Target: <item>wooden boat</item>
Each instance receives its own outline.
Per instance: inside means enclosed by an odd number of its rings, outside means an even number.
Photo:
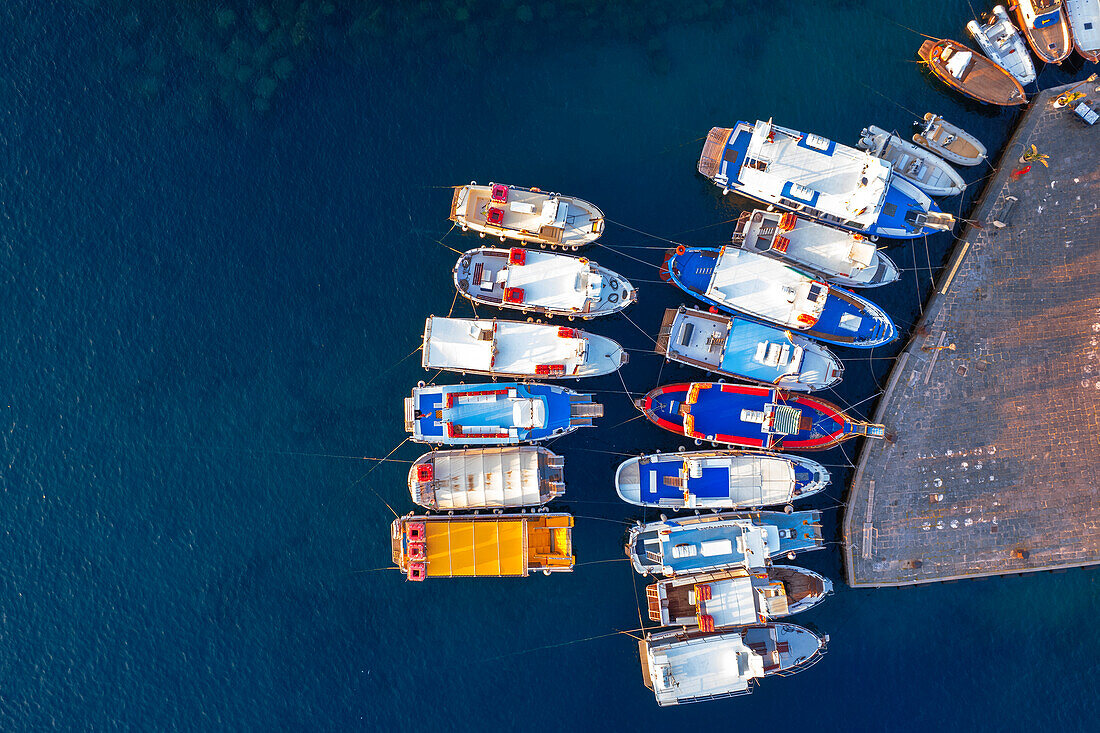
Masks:
[[[391,525],[391,547],[393,561],[411,581],[440,577],[520,577],[540,571],[546,574],[572,571],[575,564],[571,539],[574,522],[572,515],[559,513],[533,513],[520,515],[487,515],[465,516],[436,515],[418,516],[411,514],[396,518]]]
[[[873,125],[863,129],[857,146],[890,163],[895,174],[909,181],[931,196],[952,196],[961,193],[966,187],[965,181],[946,161],[893,133]]]
[[[659,580],[646,588],[649,619],[664,626],[695,626],[701,631],[725,630],[736,626],[757,624],[787,617],[817,606],[834,591],[832,582],[818,573],[796,566],[774,565],[761,572],[751,573],[741,570],[700,574]]]
[[[1035,54],[1044,62],[1059,64],[1069,56],[1073,49],[1073,43],[1068,22],[1063,11],[1062,0],[1014,0],[1013,6],[1018,24]]]
[[[956,164],[968,166],[977,165],[987,159],[987,149],[979,140],[959,127],[948,122],[941,117],[932,113],[925,113],[923,122],[915,123],[922,125],[921,131],[913,135],[913,141],[919,145]]]
[[[826,651],[828,636],[819,636],[804,628],[790,623],[771,623],[763,625],[742,627],[728,633],[714,634],[691,630],[671,630],[650,634],[638,642],[644,683],[654,694],[658,705],[665,706],[708,701],[749,694],[761,678],[775,675],[784,676],[800,672],[817,663]]]
[[[1023,105],[1028,101],[1022,86],[1011,74],[991,60],[950,39],[936,40],[926,40],[919,49],[919,56],[928,66],[932,73],[953,88],[971,97],[987,103],[1003,106]]]
[[[628,361],[628,354],[618,343],[608,338],[569,327],[493,319],[466,319],[429,316],[426,320],[422,349],[422,366],[427,369],[442,369],[454,372],[520,378],[532,377],[550,379],[579,378],[613,373]]]
[[[1081,56],[1094,64],[1100,62],[1100,0],[1064,0],[1064,9],[1070,24],[1074,47]]]
[[[563,494],[565,490],[563,471],[564,459],[545,448],[534,446],[510,446],[431,451],[419,457],[410,468],[408,482],[411,497],[414,502],[428,509],[442,511],[478,509],[503,509],[543,505]]]
[[[1023,86],[1036,81],[1036,71],[1026,41],[1010,19],[1003,5],[996,5],[984,23],[972,19],[967,25],[967,29],[979,45],[985,55],[1014,76]]]
[[[512,239],[524,242],[573,249],[589,244],[597,240],[604,230],[605,221],[603,213],[594,205],[578,198],[544,192],[539,189],[498,184],[480,185],[473,181],[468,185],[455,187],[449,217],[464,231],[471,229],[483,236],[489,235],[498,236],[501,241]]]
[[[637,291],[624,277],[589,260],[568,255],[520,248],[504,249],[481,248],[468,251],[460,257],[453,270],[455,284],[460,294],[476,303],[528,312],[588,319],[617,312],[632,304],[637,299]]]
[[[712,373],[793,391],[806,392],[828,388],[840,382],[844,370],[842,362],[826,347],[806,337],[778,327],[761,323],[746,317],[716,313],[680,306],[680,309],[667,309],[657,338],[656,350],[670,360],[696,367]]]

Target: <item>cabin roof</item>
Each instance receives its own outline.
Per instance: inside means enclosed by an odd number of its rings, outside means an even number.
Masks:
[[[478,507],[508,507],[538,505],[544,503],[542,473],[540,469],[540,449],[530,446],[439,451],[431,455],[432,475],[429,487],[434,498],[433,507],[444,510]],[[419,483],[413,481],[413,500],[421,503],[421,491]]]
[[[763,658],[748,647],[738,632],[700,637],[683,642],[649,648],[650,669],[655,695],[659,703],[664,704],[686,699],[731,694],[748,691],[753,680],[765,676]]]
[[[817,306],[823,292],[827,294],[827,287],[780,262],[765,256],[730,246],[722,247],[705,293],[706,297],[736,310],[802,330],[807,326],[798,321],[802,314],[811,314],[815,320],[822,310]]]

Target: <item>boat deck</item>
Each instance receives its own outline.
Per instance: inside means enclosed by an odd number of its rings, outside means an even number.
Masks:
[[[985,229],[965,229],[924,310],[923,326],[899,357],[878,406],[875,421],[885,423],[894,440],[870,442],[863,447],[847,497],[843,527],[848,583],[857,586],[894,586],[1100,563],[1100,504],[1096,500],[1096,479],[1100,466],[1100,276],[1100,151],[1095,132],[1067,109],[1052,109],[1051,100],[1068,89],[1069,85],[1041,92],[1025,113],[971,219],[986,222]],[[1050,156],[1051,169],[1038,165],[1016,180],[1010,180],[1019,156],[1031,143]],[[1092,95],[1094,84],[1081,87]]]
[[[864,238],[847,231],[829,227],[807,219],[790,215],[793,225],[790,229],[780,229],[778,225],[784,213],[755,210],[738,224],[738,231],[734,237],[734,244],[761,254],[775,251],[782,256],[820,272],[825,276],[838,275],[848,278],[858,278],[870,268],[877,258],[875,245]]]
[[[941,41],[927,40],[922,44],[919,54],[944,82],[957,89],[986,102],[1003,105],[1022,104],[1026,101],[1018,82],[1001,67],[977,52],[953,41]],[[945,61],[941,54],[948,45],[953,51],[950,58]]]
[[[1094,0],[1064,0],[1064,9],[1071,27],[1073,41],[1081,53],[1094,55],[1100,52],[1100,5]]]

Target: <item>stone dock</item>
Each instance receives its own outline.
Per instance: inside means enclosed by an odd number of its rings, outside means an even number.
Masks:
[[[982,225],[967,227],[940,274],[914,335],[893,368],[873,421],[886,424],[889,441],[865,441],[848,493],[843,528],[847,580],[851,586],[893,586],[1078,566],[1100,562],[1100,124],[1090,128],[1069,109],[1053,109],[1053,100],[1069,86],[1038,94],[1023,116],[971,218]],[[1037,162],[1021,177],[1012,177],[1023,151],[1032,143],[1049,156],[1049,169]],[[1079,86],[1094,104],[1100,101],[1095,83]]]

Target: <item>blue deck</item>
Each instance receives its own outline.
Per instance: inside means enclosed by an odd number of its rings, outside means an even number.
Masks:
[[[783,329],[734,315],[731,320],[730,329],[719,366],[720,370],[726,373],[773,384],[785,369],[761,363],[754,358],[758,344],[762,342],[787,343],[789,339]]]
[[[900,238],[914,238],[928,234],[935,233],[936,230],[921,227],[917,228],[906,222],[906,217],[910,212],[925,213],[940,213],[941,209],[931,199],[927,208],[918,203],[916,199],[900,190],[896,184],[897,178],[892,176],[887,190],[882,209],[874,224],[867,230],[869,234]],[[901,229],[908,234],[885,233],[892,229]]]
[[[821,315],[812,330],[808,334],[820,340],[839,345],[860,348],[869,345],[879,345],[893,340],[896,335],[896,328],[887,315],[861,296],[848,293],[856,302],[852,303],[836,295],[832,286]],[[841,319],[846,315],[860,319],[858,327],[855,331],[841,326]],[[855,342],[847,342],[848,337],[854,337]]]
[[[744,162],[748,146],[752,136],[754,125],[744,122],[738,122],[734,132],[723,149],[723,159],[720,164],[719,173],[727,176],[729,186],[740,184],[739,173]],[[748,125],[748,129],[743,129],[742,125]]]
[[[662,499],[683,499],[683,488],[666,485],[664,481],[666,477],[679,478],[683,463],[683,459],[652,462],[639,466],[641,497],[646,502],[658,502]],[[729,486],[729,469],[725,467],[707,467],[702,469],[702,477],[690,479],[690,490],[693,495],[706,499],[728,498],[730,493]],[[655,487],[655,491],[650,490],[651,485]],[[651,480],[651,475],[655,475],[655,480]]]
[[[443,408],[446,393],[452,393],[515,389],[517,398],[540,398],[545,406],[546,424],[540,428],[520,429],[518,439],[534,441],[547,438],[559,431],[569,430],[571,425],[571,391],[550,385],[515,383],[487,383],[483,384],[440,386],[434,389],[422,388],[416,400],[416,421],[421,435],[433,443],[433,439],[446,440],[444,423],[449,422],[456,425],[489,427],[507,430],[513,427],[512,401],[505,393],[491,401],[455,405],[450,408]],[[437,411],[442,411],[440,417],[436,417]],[[483,439],[470,442],[485,442]]]

